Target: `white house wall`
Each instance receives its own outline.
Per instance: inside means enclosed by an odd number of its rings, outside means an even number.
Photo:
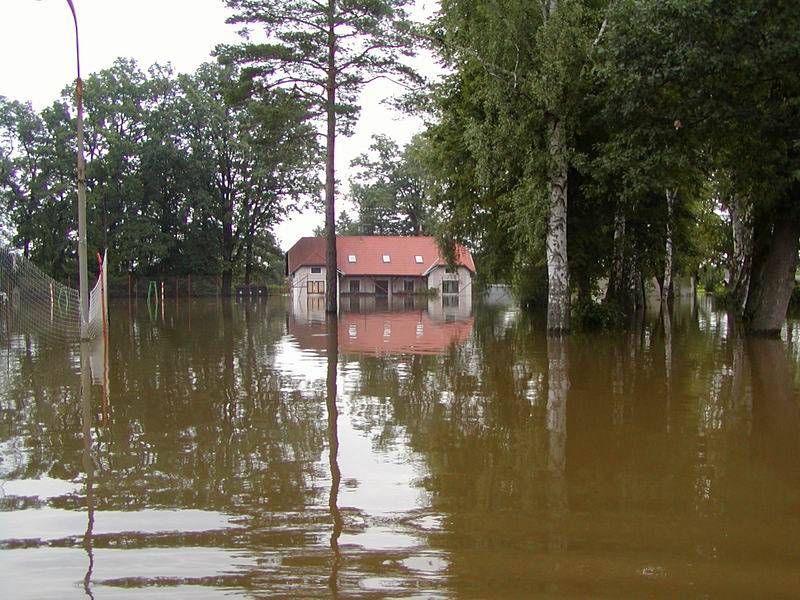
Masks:
[[[435,289],[442,295],[442,282],[445,280],[459,280],[459,294],[468,289],[471,294],[471,286],[472,280],[471,273],[466,267],[458,266],[455,273],[447,273],[445,267],[436,267],[432,269],[428,276],[428,287]]]
[[[404,282],[408,279],[414,279],[414,292],[423,292],[430,288],[435,289],[441,296],[443,280],[459,280],[459,295],[463,295],[465,291],[471,294],[472,275],[470,271],[464,267],[457,267],[456,273],[447,273],[445,267],[434,267],[427,276],[427,285],[424,277],[377,276],[340,277],[339,284],[339,290],[341,294],[350,294],[350,281],[357,279],[360,283],[359,293],[370,294],[375,294],[375,281],[384,279],[390,282],[390,295],[405,293]],[[312,266],[304,266],[297,269],[291,278],[291,286],[295,293],[301,291],[306,293],[308,289],[308,282],[313,281],[323,282],[323,290],[326,277],[326,267],[312,267],[320,269],[320,273],[311,273]]]
[[[325,267],[320,267],[320,273],[312,273],[311,271],[312,267],[304,266],[297,269],[291,280],[291,286],[295,292],[301,289],[305,292],[308,290],[307,281],[320,281],[325,282],[326,275],[326,271]]]

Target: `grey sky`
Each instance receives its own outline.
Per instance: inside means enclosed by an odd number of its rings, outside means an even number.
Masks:
[[[221,0],[73,0],[79,18],[82,76],[110,66],[117,57],[133,57],[144,69],[155,62],[171,63],[177,72],[190,72],[207,59],[215,44],[237,40],[236,27],[224,23],[228,12]],[[66,0],[2,0],[3,8],[0,24],[0,94],[11,99],[31,102],[39,110],[57,99],[64,87],[74,81],[76,72],[73,22]],[[400,118],[379,102],[389,91],[385,84],[376,84],[364,93],[362,118],[354,136],[337,144],[337,167],[340,179],[346,183],[348,166],[351,159],[368,147],[371,134],[384,133],[404,144],[422,126],[419,119]],[[304,214],[279,227],[277,233],[282,246],[286,248],[302,235],[309,235],[323,220],[321,215]],[[429,12],[434,3],[430,0],[419,0],[420,11]],[[341,194],[338,207],[346,207]]]

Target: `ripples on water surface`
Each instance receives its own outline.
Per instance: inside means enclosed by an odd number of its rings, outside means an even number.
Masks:
[[[108,400],[93,387],[90,438],[84,434],[76,348],[38,346],[35,337],[4,336],[0,381],[0,598],[464,597],[797,597],[800,593],[800,421],[798,410],[798,324],[791,320],[781,340],[741,339],[734,322],[706,301],[677,309],[668,332],[656,314],[629,332],[547,340],[539,326],[511,306],[471,306],[467,299],[388,309],[353,298],[336,324],[326,323],[318,305],[278,298],[250,303],[174,302],[152,317],[144,304],[112,303]]]

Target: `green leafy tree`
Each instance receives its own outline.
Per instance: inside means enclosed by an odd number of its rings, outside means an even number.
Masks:
[[[534,2],[511,0],[487,3],[464,0],[445,1],[436,27],[443,58],[456,72],[444,89],[457,101],[446,100],[443,108],[459,110],[462,119],[447,122],[453,128],[445,139],[466,148],[473,158],[478,194],[456,199],[462,213],[474,213],[482,209],[501,214],[489,218],[504,221],[514,239],[513,272],[526,273],[539,262],[534,256],[543,251],[548,275],[548,330],[555,333],[570,330],[570,282],[567,246],[567,223],[570,168],[576,165],[575,140],[581,121],[590,55],[604,28],[604,2],[572,2],[561,0]]]
[[[23,250],[24,255],[55,277],[64,280],[70,271],[72,255],[68,236],[75,230],[74,200],[74,154],[71,150],[74,143],[74,133],[66,107],[58,101],[38,114],[29,105],[0,99],[0,194],[10,242]]]
[[[392,139],[382,135],[374,136],[369,152],[359,155],[350,165],[357,170],[350,182],[350,200],[355,205],[358,215],[358,223],[351,225],[362,235],[421,235],[429,233],[428,200],[426,186],[426,173],[420,158],[422,138],[418,136],[407,146],[402,149]]]
[[[4,207],[16,228],[13,242],[23,249],[25,258],[30,257],[31,246],[34,241],[34,217],[42,206],[47,190],[46,180],[45,151],[48,142],[43,121],[30,105],[1,98],[0,103],[0,123],[4,145],[2,171],[2,181],[4,201]]]
[[[223,295],[230,295],[236,265],[244,261],[245,284],[249,284],[256,256],[255,251],[256,242],[267,231],[282,220],[290,211],[305,205],[319,188],[313,173],[317,148],[312,129],[307,122],[308,114],[295,98],[282,90],[265,90],[261,96],[233,102],[238,74],[235,68],[206,64],[199,69],[195,77],[185,77],[182,81],[186,102],[183,113],[187,120],[187,135],[194,169],[198,169],[202,205],[217,224],[220,235],[216,244],[220,251]]]
[[[744,200],[753,206],[739,213],[748,212],[753,225],[753,241],[748,294],[744,310],[751,330],[776,333],[782,324],[793,283],[800,231],[797,141],[799,137],[797,111],[800,82],[797,68],[800,45],[795,34],[800,20],[800,8],[796,4],[751,0],[741,2],[672,0],[664,2],[616,2],[604,44],[602,69],[607,70],[608,122],[614,114],[616,154],[630,165],[626,175],[631,188],[637,185],[652,187],[653,182],[681,185],[687,174],[698,173],[710,180],[720,173],[736,185],[732,206]]]

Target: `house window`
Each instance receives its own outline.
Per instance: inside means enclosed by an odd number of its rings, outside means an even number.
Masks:
[[[413,293],[414,291],[414,280],[412,279],[408,279],[404,280],[404,291],[407,293]]]
[[[415,262],[418,264],[422,264],[423,262],[423,257],[420,255],[416,255],[415,258]]]
[[[350,293],[359,293],[360,291],[360,280],[350,280],[349,285],[349,289]]]
[[[348,255],[348,262],[351,263],[356,263],[356,255]]]
[[[457,269],[455,268],[451,268],[447,267],[446,269],[445,267],[445,272],[449,274],[453,274],[457,273]]]
[[[386,263],[390,263],[390,255],[383,255],[383,262]]]
[[[324,294],[325,288],[325,281],[307,281],[307,290],[308,294]]]
[[[313,274],[320,274],[321,272],[321,267],[311,267],[310,272]]]
[[[446,280],[442,282],[442,294],[459,294],[459,280]]]
[[[458,295],[450,295],[442,297],[442,306],[445,308],[458,308],[460,301]]]

